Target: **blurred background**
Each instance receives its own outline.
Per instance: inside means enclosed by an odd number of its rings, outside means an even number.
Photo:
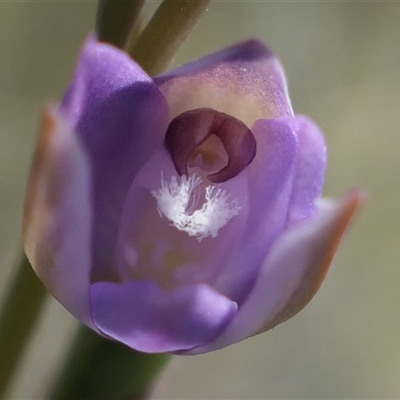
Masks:
[[[193,59],[232,43],[251,37],[261,38],[280,56],[286,69],[295,111],[312,116],[325,131],[330,151],[330,159],[325,190],[326,196],[338,196],[352,187],[364,187],[368,195],[368,201],[338,252],[331,270],[320,291],[307,308],[296,317],[271,331],[214,353],[190,357],[175,357],[163,374],[154,393],[156,399],[400,399],[400,59],[400,2],[297,1],[293,2],[216,0],[211,5],[176,59],[174,65]],[[35,142],[39,111],[44,102],[60,99],[72,75],[80,45],[94,24],[97,1],[15,1],[0,1],[0,301],[12,276],[12,264],[19,249],[20,224],[25,186]],[[49,299],[39,325],[29,345],[29,351],[10,394],[12,399],[41,399],[45,386],[57,366],[57,362],[74,330],[76,321],[55,301]],[[146,11],[148,17],[159,3],[149,1]]]

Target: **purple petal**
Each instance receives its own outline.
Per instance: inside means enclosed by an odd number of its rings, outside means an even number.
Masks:
[[[286,226],[303,221],[313,216],[316,212],[315,200],[319,198],[321,195],[324,182],[327,157],[326,145],[324,137],[318,126],[312,121],[306,117],[302,116],[296,116],[296,118],[284,118],[280,119],[281,123],[291,127],[298,140],[298,154],[296,164],[296,170],[290,202],[288,218],[286,222]]]
[[[35,271],[51,293],[75,316],[88,325],[97,330],[91,320],[89,296],[89,278],[91,259],[90,251],[92,210],[90,201],[91,189],[91,179],[87,156],[77,137],[54,110],[50,109],[45,111],[42,122],[41,136],[35,156],[29,183],[23,223],[23,232],[25,251]]]
[[[119,284],[106,282],[102,282],[91,285],[91,295],[93,318],[99,329],[105,334],[137,350],[152,353],[173,351],[191,348],[195,346],[207,343],[215,337],[226,325],[237,310],[236,304],[205,285],[197,285],[187,286],[168,292],[161,289],[153,281],[138,281]]]
[[[189,63],[154,79],[168,102],[173,118],[185,111],[205,107],[229,114],[243,121],[246,125],[251,126],[256,119],[293,115],[288,95],[285,77],[282,67],[278,59],[261,43],[255,40],[250,40]]]
[[[308,303],[318,290],[326,274],[341,238],[354,214],[363,199],[360,193],[355,192],[340,200],[330,203],[321,202],[318,215],[312,220],[288,230],[277,242],[272,249],[262,268],[261,272],[253,289],[246,301],[239,309],[236,316],[221,335],[213,343],[191,350],[190,354],[201,353],[219,349],[239,341],[245,338],[270,329],[295,315]]]
[[[95,235],[93,241],[94,267],[93,280],[113,278],[113,260],[115,253],[115,243],[122,205],[128,189],[135,174],[161,144],[163,140],[168,120],[168,107],[165,100],[150,77],[125,53],[107,44],[97,42],[94,38],[89,38],[82,52],[74,79],[62,105],[62,110],[72,122],[75,129],[80,135],[90,156],[93,173],[94,209],[94,229]]]
[[[213,284],[215,288],[240,304],[250,289],[273,242],[283,231],[287,215],[287,209],[292,191],[297,151],[297,139],[290,126],[278,119],[272,120],[258,120],[252,128],[257,141],[257,153],[255,159],[247,168],[249,213],[245,231],[238,246],[233,248],[232,256],[224,270]]]

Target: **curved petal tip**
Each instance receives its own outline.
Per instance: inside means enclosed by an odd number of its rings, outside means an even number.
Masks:
[[[255,285],[247,299],[240,307],[236,316],[222,333],[212,342],[205,346],[200,346],[187,352],[186,354],[199,354],[219,349],[270,329],[294,316],[306,306],[318,290],[328,270],[336,250],[341,240],[356,212],[363,203],[365,196],[361,190],[353,190],[337,201],[321,200],[318,206],[319,211],[316,217],[309,221],[298,225],[290,229],[276,242],[262,268]]]
[[[315,222],[310,224],[309,232],[300,233],[297,238],[308,251],[298,268],[303,272],[298,278],[296,286],[292,288],[291,296],[287,298],[286,303],[274,317],[260,329],[255,334],[268,330],[292,317],[302,310],[311,300],[319,289],[328,271],[337,249],[345,233],[357,211],[364,201],[365,196],[363,191],[356,189],[349,192],[341,199],[337,201],[331,201],[322,199],[319,206],[320,210],[320,214],[315,220]]]
[[[343,198],[337,201],[331,201],[322,199],[319,204],[320,212],[319,216],[311,223],[309,227],[299,228],[297,232],[293,231],[292,239],[296,239],[305,249],[309,249],[306,253],[297,251],[295,244],[293,250],[294,254],[303,257],[295,257],[300,261],[298,267],[302,274],[297,277],[297,284],[292,288],[290,296],[287,296],[285,304],[274,317],[260,328],[255,334],[268,330],[292,317],[302,310],[310,301],[318,291],[328,271],[336,251],[346,231],[356,212],[363,203],[365,196],[361,190],[352,190],[346,194]]]

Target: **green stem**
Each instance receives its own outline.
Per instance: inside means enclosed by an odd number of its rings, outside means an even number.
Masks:
[[[192,29],[208,6],[212,0],[164,0],[138,39],[133,45],[129,51],[131,55],[143,68],[147,72],[151,75],[156,75],[164,71],[189,34]]]
[[[140,12],[144,4],[145,0],[99,0],[96,23],[96,31],[98,34],[99,40],[110,43],[122,49],[125,48],[129,41],[132,33],[138,23]]]
[[[144,399],[148,393],[156,377],[170,357],[168,354],[147,354],[138,352],[128,348],[123,344],[105,339],[83,325],[78,328],[76,336],[67,352],[67,358],[47,398],[52,400],[89,399],[97,400]]]
[[[0,399],[4,397],[7,386],[14,373],[27,342],[32,332],[46,297],[46,290],[33,271],[25,255],[24,254],[19,265],[18,270],[12,283],[0,314]]]

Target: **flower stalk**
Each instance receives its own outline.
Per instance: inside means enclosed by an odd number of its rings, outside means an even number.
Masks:
[[[117,342],[105,339],[81,324],[77,331],[75,338],[66,352],[67,357],[47,397],[49,399],[65,400],[74,399],[94,399],[98,400],[119,399],[144,399],[149,393],[156,377],[170,357],[166,354],[147,354],[134,351]]]
[[[96,31],[100,41],[107,42],[123,49],[127,46],[133,32],[137,27],[141,10],[146,0],[131,0],[127,1],[113,0],[99,0],[96,23]]]
[[[195,25],[210,4],[211,0],[164,0],[157,10],[152,18],[139,37],[137,41],[133,43],[129,50],[130,55],[135,59],[149,75],[156,75],[162,72],[166,69],[181,46],[184,42]]]
[[[25,348],[28,340],[35,326],[36,322],[45,300],[47,292],[43,285],[36,276],[30,265],[25,255],[23,255],[19,264],[17,272],[9,290],[0,314],[0,399],[4,398],[7,388]]]

